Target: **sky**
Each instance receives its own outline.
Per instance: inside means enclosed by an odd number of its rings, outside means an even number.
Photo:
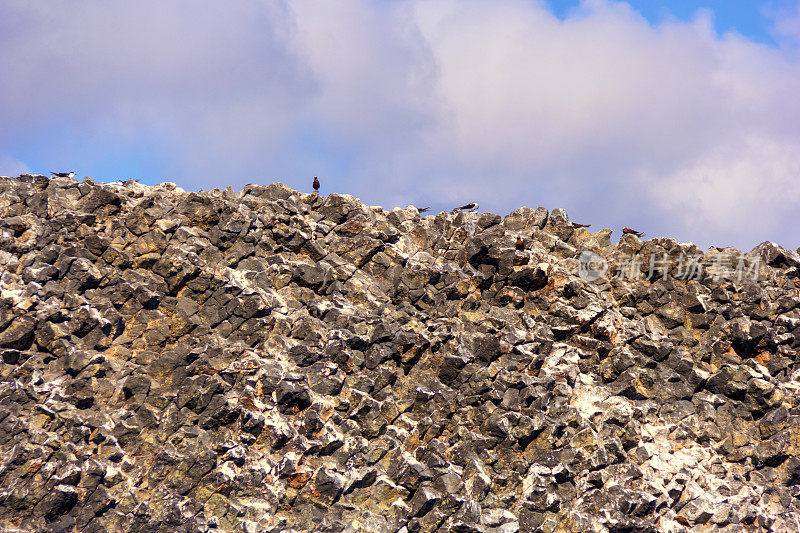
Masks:
[[[747,251],[766,239],[796,250],[800,237],[800,0],[730,1],[578,0],[232,0],[228,2],[87,0],[81,2],[0,0],[0,175],[71,170],[100,182],[138,178],[148,185],[170,180],[188,191],[280,182],[309,193],[314,174],[320,177],[323,193],[348,193],[386,209],[412,204],[436,212],[476,200],[482,209],[504,215],[522,206],[565,207],[573,220],[592,224],[591,230],[629,226],[653,236],[667,236],[702,246],[734,246]]]

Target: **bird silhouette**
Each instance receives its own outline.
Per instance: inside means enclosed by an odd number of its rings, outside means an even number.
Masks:
[[[314,180],[312,185],[315,191],[318,191],[320,187],[320,183],[317,176],[314,176]]]
[[[58,177],[67,178],[71,178],[76,174],[73,172],[52,172],[51,170],[51,175]]]
[[[635,235],[640,238],[644,236],[645,234],[641,232],[625,227],[623,227],[622,230],[623,234],[630,234]]]
[[[429,207],[425,207],[423,208],[419,208],[418,211],[419,213],[423,213],[428,211],[431,208]]]
[[[576,229],[583,228],[587,228],[591,226],[591,224],[582,224],[574,222],[572,223],[572,227]]]
[[[515,247],[517,251],[523,251],[525,247],[524,245],[524,241],[522,239],[520,235],[517,235],[516,244],[515,242]]]
[[[470,211],[474,211],[478,209],[478,204],[472,202],[460,207],[456,207],[454,210]]]

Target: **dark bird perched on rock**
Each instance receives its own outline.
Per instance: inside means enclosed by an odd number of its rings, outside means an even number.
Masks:
[[[453,210],[474,211],[478,209],[478,204],[472,202],[460,207],[457,207]]]
[[[320,183],[317,176],[314,176],[313,186],[314,190],[318,192],[318,191],[320,187]]]
[[[423,208],[419,208],[418,211],[419,213],[423,213],[428,211],[431,208],[429,207],[425,207]]]
[[[515,247],[517,251],[523,251],[525,247],[524,245],[524,241],[522,239],[520,235],[518,235],[516,240]]]
[[[51,175],[56,176],[54,177],[70,178],[74,177],[75,173],[73,172],[51,172]]]
[[[645,235],[644,233],[625,227],[624,226],[622,230],[623,234],[631,234],[641,238]]]
[[[583,228],[587,228],[591,226],[591,224],[582,224],[574,222],[572,223],[572,227],[576,229]]]

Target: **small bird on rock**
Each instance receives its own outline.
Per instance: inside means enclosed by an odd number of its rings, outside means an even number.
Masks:
[[[516,240],[515,247],[517,251],[523,251],[525,247],[524,245],[524,241],[522,239],[520,235],[518,235]]]
[[[56,176],[54,177],[70,178],[74,177],[75,173],[73,172],[52,172],[51,170],[51,175]]]
[[[454,210],[470,211],[474,211],[478,209],[478,204],[472,202],[463,206],[455,208]]]
[[[645,234],[641,232],[625,227],[624,226],[622,230],[623,234],[630,234],[635,235],[640,238],[644,236]]]
[[[428,211],[431,208],[429,207],[425,207],[423,208],[419,208],[418,211],[419,213],[423,213]]]
[[[591,226],[591,224],[582,224],[574,222],[572,223],[572,227],[576,229],[583,228],[587,228]]]
[[[318,191],[320,187],[320,183],[317,176],[314,176],[313,186],[314,190],[318,192]]]

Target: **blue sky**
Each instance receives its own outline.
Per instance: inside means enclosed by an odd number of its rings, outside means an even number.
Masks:
[[[655,236],[669,236],[703,245],[734,245],[746,250],[767,239],[793,249],[800,245],[800,27],[798,0],[743,1],[481,0],[346,0],[323,4],[309,0],[239,0],[200,9],[190,0],[126,2],[118,0],[41,4],[20,0],[0,1],[0,175],[68,170],[103,181],[137,177],[150,185],[167,179],[188,190],[280,181],[307,191],[313,174],[321,176],[324,192],[346,192],[386,208],[413,204],[439,210],[475,200],[484,208],[504,215],[522,205],[567,208],[572,217],[595,228],[631,226]]]
[[[713,13],[713,25],[717,33],[723,34],[732,30],[754,41],[774,46],[778,43],[771,32],[772,24],[771,14],[779,16],[779,12],[791,10],[796,4],[793,0],[781,0],[766,2],[750,0],[708,0],[704,1],[684,0],[659,1],[655,0],[630,0],[626,2],[652,24],[657,24],[672,18],[682,21],[689,21],[697,14],[698,10],[708,10]],[[580,0],[549,0],[547,3],[562,20],[580,4]]]

